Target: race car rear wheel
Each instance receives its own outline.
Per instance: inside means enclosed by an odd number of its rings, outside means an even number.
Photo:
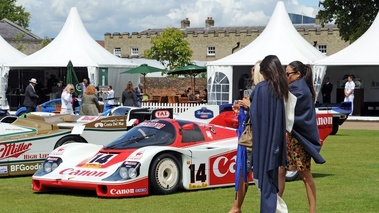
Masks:
[[[285,176],[286,181],[293,181],[297,179],[298,179],[299,175],[300,174],[296,171],[287,171],[286,174],[286,178]]]
[[[69,136],[65,136],[59,139],[55,145],[54,148],[55,150],[58,147],[63,145],[66,144],[70,143],[75,142],[87,143],[87,141],[82,137],[78,135],[67,135]]]
[[[154,193],[163,195],[164,194],[171,194],[177,191],[179,186],[180,178],[180,168],[179,163],[175,156],[171,154],[165,153],[167,154],[162,154],[153,159],[152,164],[150,168],[149,175],[149,181],[151,189]]]

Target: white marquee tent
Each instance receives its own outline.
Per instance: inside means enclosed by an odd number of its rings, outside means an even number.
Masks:
[[[327,65],[326,75],[331,78],[331,81],[336,89],[339,85],[343,89],[344,78],[346,75],[353,74],[356,78],[356,82],[359,82],[364,90],[364,102],[379,102],[379,77],[378,73],[379,69],[379,40],[378,42],[379,34],[379,15],[377,15],[374,21],[368,30],[359,38],[349,46],[332,55],[331,55],[326,58],[318,60],[314,63],[317,65]],[[332,102],[336,97],[336,93],[332,93]]]
[[[244,72],[250,74],[250,67],[255,64],[258,60],[262,60],[266,55],[277,55],[283,65],[288,64],[293,61],[298,60],[306,64],[312,64],[316,61],[327,57],[314,47],[299,34],[292,23],[285,8],[283,1],[278,1],[277,5],[269,22],[263,32],[251,43],[237,52],[219,60],[207,63],[208,84],[209,96],[211,101],[219,104],[224,103],[231,103],[233,99],[237,99],[237,87],[232,85],[237,85],[239,76]],[[317,79],[322,79],[323,75],[321,75],[323,70],[321,68],[320,72],[316,72],[319,76],[313,76]]]
[[[60,32],[54,40],[45,47],[38,51],[22,59],[6,64],[11,69],[49,68],[54,67],[66,67],[70,59],[75,67],[87,67],[89,77],[91,82],[97,85],[104,86],[102,79],[99,79],[99,74],[105,70],[108,70],[108,84],[112,84],[115,91],[121,93],[125,86],[127,81],[130,80],[135,84],[139,83],[139,76],[127,74],[119,75],[119,73],[128,69],[138,66],[138,65],[113,55],[95,41],[88,33],[84,26],[77,10],[75,7],[71,8],[71,9],[64,25]]]
[[[12,46],[5,40],[4,40],[2,36],[0,36],[0,50],[1,48],[0,55],[0,71],[1,75],[0,88],[0,108],[5,109],[9,109],[9,106],[7,101],[5,97],[6,97],[5,94],[8,87],[8,74],[6,71],[7,68],[4,67],[4,64],[11,63],[19,59],[26,57],[26,55],[18,50]]]
[[[0,49],[1,47],[0,56],[0,65],[4,65],[5,64],[10,63],[19,59],[26,57],[26,55],[18,50],[12,46],[1,36],[0,37]]]

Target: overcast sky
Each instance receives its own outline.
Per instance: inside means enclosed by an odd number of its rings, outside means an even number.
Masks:
[[[104,40],[104,33],[125,32],[139,32],[151,28],[180,27],[180,21],[186,18],[190,20],[190,27],[204,27],[206,18],[211,16],[215,21],[215,27],[236,26],[261,26],[267,24],[278,0],[17,0],[17,5],[22,5],[31,15],[29,29],[33,33],[42,38],[46,36],[50,38],[56,37],[62,28],[70,10],[73,6],[77,8],[84,25],[91,36],[96,40]],[[315,17],[319,9],[318,4],[319,0],[283,0],[288,13],[302,14],[308,16]]]

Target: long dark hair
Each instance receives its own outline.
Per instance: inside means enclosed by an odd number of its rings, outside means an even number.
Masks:
[[[287,102],[288,96],[288,85],[287,81],[286,74],[280,61],[276,55],[269,55],[264,58],[260,64],[260,72],[268,83],[273,92],[275,92],[275,93],[278,98],[283,97]]]
[[[289,64],[289,66],[296,72],[300,72],[301,77],[305,80],[311,92],[312,96],[313,102],[315,102],[316,96],[313,83],[313,78],[312,67],[311,69],[310,65],[304,65],[302,62],[298,61],[294,61]]]

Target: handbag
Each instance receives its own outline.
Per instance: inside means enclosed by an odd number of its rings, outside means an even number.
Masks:
[[[238,144],[242,146],[244,146],[251,149],[252,147],[253,141],[252,143],[253,138],[251,126],[250,119],[250,117],[245,124],[245,128],[240,137],[238,141]]]

